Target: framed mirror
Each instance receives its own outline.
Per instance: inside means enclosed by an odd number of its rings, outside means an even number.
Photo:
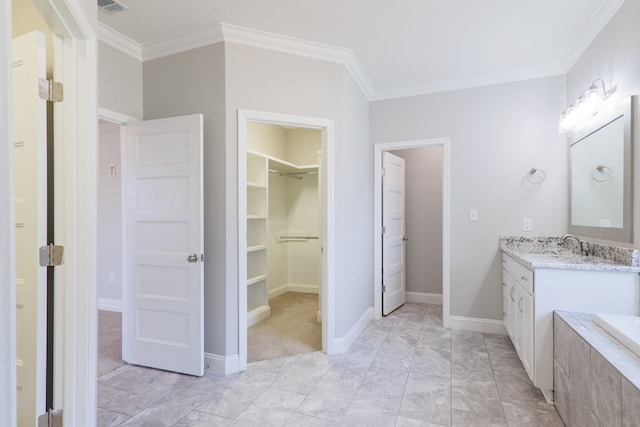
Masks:
[[[589,125],[569,135],[570,204],[569,209],[569,232],[577,235],[622,242],[632,242],[633,170],[633,129],[635,96],[626,99],[616,108],[599,114],[590,121]]]

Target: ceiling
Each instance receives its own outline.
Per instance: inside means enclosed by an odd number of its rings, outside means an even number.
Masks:
[[[426,93],[562,74],[569,69],[624,0],[387,0],[116,0],[129,10],[113,15],[98,11],[98,20],[109,30],[141,48],[177,39],[216,27],[223,23],[300,40],[347,49],[368,85],[370,98],[378,99]]]

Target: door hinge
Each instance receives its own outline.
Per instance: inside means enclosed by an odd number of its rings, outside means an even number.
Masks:
[[[39,265],[43,267],[58,266],[63,264],[63,260],[64,246],[57,246],[52,243],[48,244],[39,248]]]
[[[201,263],[202,262],[204,262],[204,256],[203,252],[200,256]]]
[[[386,286],[384,285],[382,285],[382,292],[385,293],[386,291]]]
[[[386,233],[386,228],[387,227],[383,226],[381,228],[381,233],[384,234]]]
[[[380,175],[383,176],[385,175],[385,168],[381,168],[380,171]]]
[[[45,101],[58,102],[63,102],[63,85],[62,83],[51,80],[40,78],[38,82],[39,84],[39,97]]]
[[[38,417],[38,422],[37,427],[63,427],[62,410],[60,409],[50,409],[45,413]]]

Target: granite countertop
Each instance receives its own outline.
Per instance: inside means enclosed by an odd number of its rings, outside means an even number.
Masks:
[[[617,247],[593,242],[583,242],[588,255],[582,255],[562,246],[560,237],[539,237],[535,238],[515,237],[501,237],[500,242],[500,249],[520,263],[530,269],[544,268],[595,271],[611,271],[640,273],[640,266],[638,260],[638,250],[634,249]]]

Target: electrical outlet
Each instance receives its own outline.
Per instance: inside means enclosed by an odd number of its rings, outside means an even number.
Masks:
[[[523,231],[527,232],[531,232],[532,230],[532,219],[530,218],[523,218],[522,223],[522,225]]]
[[[478,210],[476,209],[471,209],[469,212],[469,221],[472,222],[477,222],[478,220]]]

